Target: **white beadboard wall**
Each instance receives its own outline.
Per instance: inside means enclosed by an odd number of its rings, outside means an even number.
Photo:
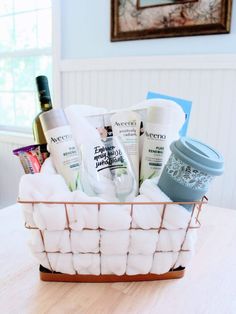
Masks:
[[[207,55],[205,56],[184,56],[117,58],[81,60],[62,60],[57,63],[56,79],[54,85],[55,105],[65,107],[71,104],[87,104],[105,107],[109,109],[118,108],[124,108],[144,100],[148,91],[154,91],[192,100],[193,104],[188,135],[199,139],[217,148],[225,156],[225,171],[223,176],[217,178],[212,184],[208,195],[210,204],[236,209],[236,194],[234,190],[236,183],[236,142],[235,138],[236,130],[236,55]],[[22,172],[16,159],[11,152],[14,147],[23,146],[22,141],[12,140],[0,135],[0,169],[1,173],[0,188],[0,207],[12,203],[16,200],[19,179]],[[30,143],[29,139],[25,139],[25,144]]]

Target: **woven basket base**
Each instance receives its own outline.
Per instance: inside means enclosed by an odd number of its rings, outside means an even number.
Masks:
[[[159,280],[176,279],[180,278],[184,276],[185,268],[179,268],[164,274],[158,275],[149,273],[144,275],[138,274],[140,275],[124,275],[120,276],[114,275],[98,275],[100,276],[92,275],[81,275],[77,274],[73,275],[66,274],[53,272],[53,273],[49,270],[45,268],[40,265],[40,278],[42,281],[61,282],[79,282],[83,283],[88,282],[94,283],[101,282],[119,282],[142,281],[150,281]]]

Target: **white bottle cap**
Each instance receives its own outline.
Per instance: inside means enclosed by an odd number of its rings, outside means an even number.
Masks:
[[[170,114],[170,117],[172,117],[172,121],[170,122],[175,130],[180,130],[185,121],[185,114],[181,106],[173,100],[156,98],[157,99],[149,99],[142,102],[136,105],[131,107],[131,109],[144,109],[152,107],[156,107],[161,108],[159,107],[164,107],[169,110]],[[151,120],[153,120],[152,117]]]
[[[158,124],[164,124],[166,125],[171,124],[172,120],[172,111],[167,108],[169,107],[159,106],[150,106],[152,107],[148,107],[147,116],[147,122]]]
[[[156,99],[156,100],[158,103],[157,107],[158,106],[163,106],[169,110],[170,111],[171,121],[172,126],[174,130],[179,131],[183,125],[185,121],[185,113],[181,106],[177,103],[174,101],[166,99]]]

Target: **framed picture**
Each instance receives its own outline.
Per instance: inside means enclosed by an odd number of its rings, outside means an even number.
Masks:
[[[211,34],[230,33],[231,12],[232,6],[232,0],[111,0],[111,41],[129,40],[168,37]]]

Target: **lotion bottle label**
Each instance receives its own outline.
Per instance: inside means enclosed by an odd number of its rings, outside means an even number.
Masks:
[[[144,135],[143,153],[142,157],[141,174],[140,179],[141,183],[146,179],[150,179],[154,177],[158,177],[161,173],[162,169],[164,165],[166,152],[166,145],[169,141],[169,128],[170,127],[151,123],[147,123],[146,128]]]
[[[46,133],[47,140],[50,150],[50,154],[52,155],[56,169],[58,173],[62,174],[69,187],[71,191],[75,190],[79,188],[78,183],[79,185],[79,171],[81,164],[81,157],[73,140],[70,126],[67,125],[60,127],[49,130]]]

